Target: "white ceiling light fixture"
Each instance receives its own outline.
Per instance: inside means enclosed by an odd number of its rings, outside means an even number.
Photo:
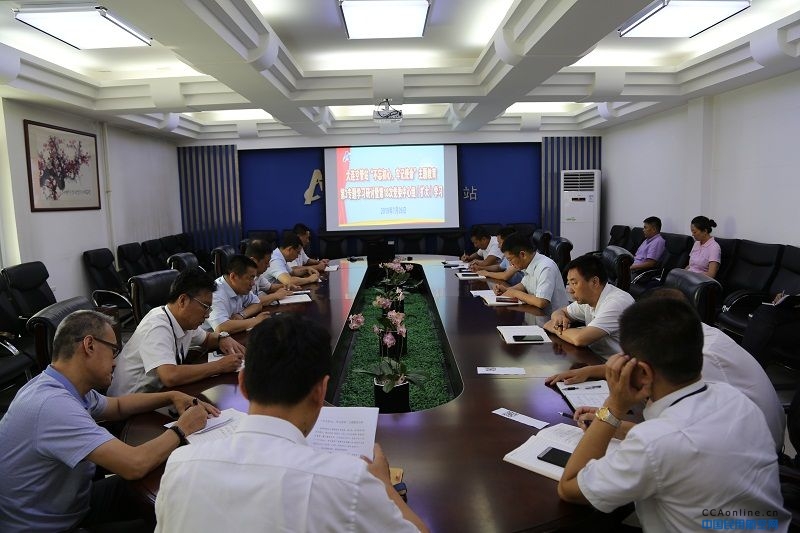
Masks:
[[[618,30],[621,37],[637,37],[680,38],[693,37],[746,9],[750,7],[750,0],[656,0],[625,22]]]
[[[339,0],[339,6],[342,13],[348,38],[353,39],[410,38],[423,36],[430,3],[429,0]]]
[[[105,7],[91,4],[45,5],[24,6],[13,10],[15,19],[78,49],[91,49],[150,46],[152,39],[112,15]]]

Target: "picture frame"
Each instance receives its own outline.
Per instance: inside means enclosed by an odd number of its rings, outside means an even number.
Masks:
[[[101,209],[96,135],[75,130],[28,120],[23,120],[25,139],[31,212],[44,211],[97,210]]]

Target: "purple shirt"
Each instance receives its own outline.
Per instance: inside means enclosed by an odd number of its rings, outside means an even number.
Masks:
[[[659,233],[642,242],[638,248],[634,257],[634,264],[640,263],[649,260],[659,261],[665,250],[665,240]]]
[[[710,237],[702,246],[699,241],[695,241],[690,254],[689,264],[687,270],[699,273],[707,274],[709,269],[709,262],[715,262],[721,265],[721,248],[714,238]]]

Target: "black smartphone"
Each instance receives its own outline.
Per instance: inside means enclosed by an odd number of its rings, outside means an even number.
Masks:
[[[545,462],[564,468],[571,455],[571,453],[557,448],[549,447],[536,457]]]
[[[517,298],[505,296],[497,296],[496,299],[497,302],[508,303],[519,303],[519,301]]]
[[[544,341],[543,337],[539,335],[513,335],[512,337],[514,341],[519,342],[539,343],[543,343]]]
[[[462,277],[478,277],[479,275],[477,273],[463,272],[462,273]]]

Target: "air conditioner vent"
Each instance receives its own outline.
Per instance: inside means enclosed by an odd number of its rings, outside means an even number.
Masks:
[[[595,181],[597,174],[595,171],[581,172],[572,171],[563,173],[563,191],[591,191],[595,190]]]

